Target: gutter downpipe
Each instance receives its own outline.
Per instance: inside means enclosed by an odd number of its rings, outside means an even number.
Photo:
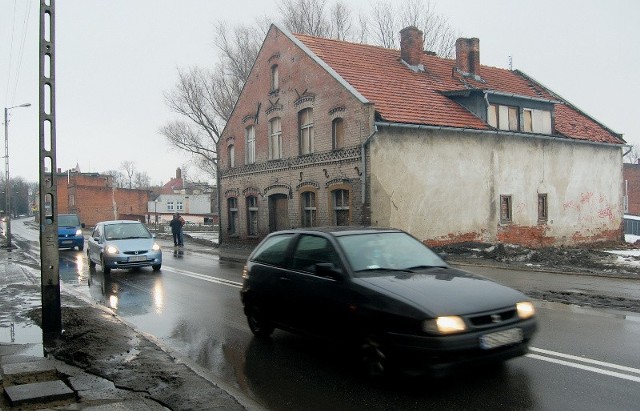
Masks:
[[[361,186],[362,200],[361,198],[362,204],[365,204],[366,200],[366,169],[365,147],[370,141],[378,131],[376,123],[374,123],[373,131],[365,140],[361,145],[361,155],[362,171]]]

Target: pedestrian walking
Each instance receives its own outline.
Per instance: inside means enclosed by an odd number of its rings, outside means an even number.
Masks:
[[[181,217],[179,213],[175,213],[172,219],[169,224],[170,225],[174,243],[174,246],[180,246],[183,244],[182,235],[182,224]]]

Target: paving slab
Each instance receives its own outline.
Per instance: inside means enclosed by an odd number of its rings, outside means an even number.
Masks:
[[[4,387],[5,395],[11,406],[17,406],[25,404],[56,401],[75,398],[75,393],[65,384],[59,379],[54,381],[40,382]]]
[[[57,370],[55,366],[51,361],[45,360],[38,360],[40,361],[23,362],[4,364],[0,367],[4,378],[3,379],[5,386],[25,384],[37,382],[41,382],[54,380],[58,378]]]

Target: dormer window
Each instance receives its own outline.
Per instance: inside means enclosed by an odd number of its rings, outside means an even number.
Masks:
[[[491,104],[488,109],[487,116],[487,120],[488,124],[500,130],[519,131],[543,134],[551,134],[552,130],[551,123],[551,112],[547,110],[524,108],[521,111],[519,107],[505,105]]]

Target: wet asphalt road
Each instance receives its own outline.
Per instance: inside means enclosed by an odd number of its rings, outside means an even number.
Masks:
[[[61,249],[60,274],[65,287],[73,287],[114,310],[117,314],[140,330],[153,335],[177,351],[212,372],[220,379],[269,409],[278,410],[304,409],[309,410],[414,410],[433,409],[550,410],[569,409],[592,410],[637,410],[640,402],[640,317],[551,303],[538,303],[540,328],[529,355],[511,361],[500,368],[465,374],[441,380],[418,378],[400,378],[380,384],[368,383],[358,375],[350,358],[341,347],[277,331],[269,343],[253,340],[244,318],[239,297],[241,265],[218,262],[217,256],[193,251],[188,247],[180,254],[167,242],[161,242],[165,250],[162,270],[155,274],[150,268],[132,272],[114,270],[106,279],[99,267],[90,273],[84,252]]]

